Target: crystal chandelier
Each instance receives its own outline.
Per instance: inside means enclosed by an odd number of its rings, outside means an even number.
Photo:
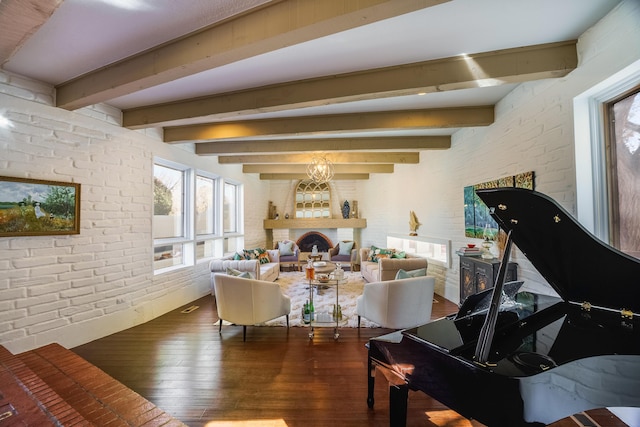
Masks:
[[[307,166],[307,174],[309,178],[313,181],[317,183],[325,183],[331,180],[334,175],[334,167],[331,161],[329,161],[326,157],[322,156],[314,156],[311,161]]]

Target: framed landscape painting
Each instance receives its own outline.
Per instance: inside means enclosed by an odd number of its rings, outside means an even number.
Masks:
[[[0,176],[0,237],[50,235],[79,234],[80,208],[80,184]]]

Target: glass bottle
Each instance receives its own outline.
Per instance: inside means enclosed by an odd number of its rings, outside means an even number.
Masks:
[[[315,268],[314,268],[312,259],[309,259],[307,263],[306,270],[306,279],[310,280],[314,280],[315,278]]]
[[[336,263],[336,268],[334,272],[334,279],[339,281],[343,279],[344,277],[344,271],[341,267],[341,263]]]
[[[310,323],[310,318],[311,320],[310,313],[310,308],[309,301],[307,300],[303,307],[303,322],[306,324]]]

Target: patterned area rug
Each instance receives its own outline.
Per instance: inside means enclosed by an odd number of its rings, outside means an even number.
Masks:
[[[281,272],[275,283],[279,284],[284,294],[291,298],[290,326],[305,326],[302,320],[302,308],[310,296],[308,285],[303,272]],[[346,284],[340,285],[339,290],[339,301],[345,321],[340,323],[340,327],[357,327],[356,302],[357,297],[363,293],[364,281],[359,272],[353,272],[345,271]],[[324,289],[314,290],[313,299],[316,312],[332,312],[333,306],[336,302],[336,291],[334,286],[329,286]],[[286,319],[284,316],[265,323],[264,326],[286,326]],[[378,325],[362,317],[360,327],[378,327]]]

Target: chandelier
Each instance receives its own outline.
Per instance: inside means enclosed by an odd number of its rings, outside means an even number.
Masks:
[[[334,175],[334,167],[331,161],[329,161],[326,157],[322,156],[314,156],[311,161],[307,166],[307,174],[309,178],[313,181],[317,183],[325,183],[331,180]]]

